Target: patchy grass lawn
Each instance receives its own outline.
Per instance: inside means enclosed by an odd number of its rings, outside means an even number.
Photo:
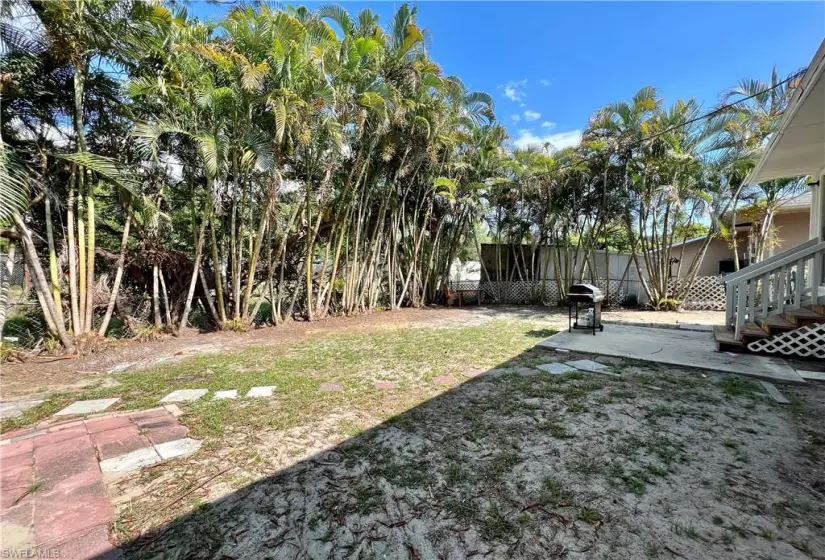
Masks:
[[[89,390],[82,398],[122,396],[121,408],[154,407],[161,396],[178,388],[238,389],[241,395],[254,385],[277,385],[277,395],[272,399],[200,402],[184,406],[183,420],[206,445],[193,457],[152,466],[109,486],[118,508],[117,534],[130,558],[462,558],[478,556],[532,558],[806,558],[825,555],[823,415],[816,388],[803,389],[790,408],[774,404],[755,383],[737,377],[707,376],[685,369],[662,369],[626,360],[611,366],[621,377],[579,372],[554,377],[530,366],[585,357],[532,349],[537,341],[552,334],[545,323],[510,320],[471,326],[328,334],[300,344],[190,359],[165,368],[117,375],[120,387]],[[67,403],[70,395],[59,395],[27,418]],[[318,392],[324,382],[342,383],[342,392]],[[395,382],[394,390],[376,390],[377,380]],[[456,383],[447,386],[434,383],[438,376],[453,376]],[[461,374],[479,367],[486,372],[470,380]]]
[[[234,389],[242,396],[253,386],[276,385],[277,401],[203,401],[189,408],[197,437],[218,437],[231,426],[287,428],[334,406],[349,405],[383,407],[387,393],[375,389],[374,381],[391,381],[415,402],[438,392],[431,382],[436,376],[452,376],[463,381],[461,373],[474,367],[487,368],[517,355],[556,331],[549,329],[534,329],[513,321],[493,321],[481,326],[451,329],[431,328],[411,328],[377,332],[323,334],[310,341],[279,348],[251,347],[241,352],[201,356],[143,371],[117,374],[117,386],[92,388],[79,392],[53,394],[41,405],[20,417],[3,421],[2,432],[30,425],[49,416],[75,400],[120,397],[121,401],[109,411],[156,407],[162,397],[176,389],[207,388],[211,391]],[[316,390],[323,382],[339,382],[345,389],[340,392],[320,393]]]

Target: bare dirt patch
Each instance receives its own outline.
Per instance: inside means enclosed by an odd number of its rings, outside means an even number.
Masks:
[[[213,443],[211,452],[165,473],[168,495],[196,489],[174,508],[150,519],[146,514],[157,510],[152,499],[138,499],[121,512],[121,532],[129,557],[310,558],[462,558],[478,556],[532,558],[807,558],[825,555],[825,516],[822,418],[824,387],[793,388],[794,406],[775,405],[754,383],[733,377],[709,376],[681,369],[659,370],[627,361],[611,365],[622,374],[619,378],[590,373],[525,375],[531,365],[581,357],[530,350],[488,372],[410,408],[410,396],[397,395],[385,408],[399,412],[386,420],[357,406],[343,406],[291,429],[248,433],[238,430]],[[200,484],[226,464],[233,467],[212,481]]]
[[[287,345],[328,333],[344,331],[353,332],[402,327],[406,325],[423,325],[465,316],[467,308],[434,308],[404,309],[391,312],[379,312],[352,317],[333,317],[313,322],[291,322],[283,325],[252,330],[244,333],[231,331],[208,333],[201,333],[191,330],[153,342],[122,341],[113,343],[100,351],[86,356],[70,358],[61,357],[36,359],[26,363],[1,364],[0,373],[4,400],[36,395],[40,396],[58,391],[72,391],[100,383],[103,379],[124,371],[138,371],[161,365],[176,363],[198,355],[232,352],[252,346],[276,346]]]

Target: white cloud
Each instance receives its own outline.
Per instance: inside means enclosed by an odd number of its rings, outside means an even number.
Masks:
[[[512,81],[499,86],[499,89],[503,89],[505,97],[506,97],[512,101],[517,102],[521,101],[525,94],[523,89],[527,84],[527,79],[522,79],[524,80]]]
[[[545,144],[549,144],[552,150],[559,150],[578,145],[581,141],[582,131],[579,129],[541,136],[533,134],[530,130],[525,129],[521,129],[513,142],[513,146],[519,149],[525,149],[532,146],[543,148]]]
[[[542,85],[546,87],[550,86],[552,83],[550,80],[546,79],[543,79],[539,80]]]
[[[555,128],[556,124],[554,122],[550,121],[543,121],[541,125],[542,128],[548,128],[552,129]]]
[[[541,118],[541,114],[537,112],[530,110],[526,110],[525,109],[524,114],[525,121],[533,121],[538,119]]]
[[[511,115],[511,119],[515,122],[519,122],[521,119],[520,115],[516,114],[512,114],[514,115]]]

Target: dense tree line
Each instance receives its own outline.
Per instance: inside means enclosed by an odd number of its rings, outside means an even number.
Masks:
[[[748,189],[743,180],[788,100],[789,82],[707,119],[697,119],[703,109],[693,100],[666,106],[654,88],[644,88],[630,101],[611,104],[595,113],[579,147],[558,151],[540,146],[521,151],[508,149],[506,132],[496,121],[490,95],[469,91],[458,77],[446,76],[426,50],[426,33],[416,24],[417,9],[403,4],[389,23],[365,9],[354,17],[341,7],[274,7],[267,3],[233,6],[220,22],[201,21],[178,4],[116,0],[18,0],[1,5],[0,220],[4,252],[23,254],[47,329],[69,351],[80,336],[112,334],[115,327],[133,332],[196,325],[243,329],[256,320],[276,325],[297,316],[308,319],[437,301],[452,260],[476,253],[486,236],[499,244],[550,244],[557,248],[554,265],[570,279],[587,274],[589,252],[604,245],[631,251],[649,272],[644,285],[653,303],[668,299],[669,261],[679,240],[700,228],[710,238],[727,233],[731,213]],[[744,81],[727,99],[745,98],[765,84]],[[0,330],[8,296],[8,273],[0,287]],[[522,256],[522,271],[537,266]],[[695,276],[699,261],[685,264]]]

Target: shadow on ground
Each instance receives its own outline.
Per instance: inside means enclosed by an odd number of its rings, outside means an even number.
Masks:
[[[338,411],[306,428],[315,449],[332,440],[328,449],[307,454],[292,446],[291,434],[271,433],[237,446],[232,452],[275,466],[267,477],[250,482],[231,459],[213,462],[181,496],[160,495],[161,515],[172,519],[123,544],[127,558],[468,558],[472,557],[569,558],[802,558],[825,553],[823,496],[813,483],[822,452],[805,448],[788,408],[780,409],[750,381],[677,369],[657,370],[642,364],[609,359],[614,376],[580,372],[552,375],[530,366],[583,357],[533,349],[461,384],[358,435],[342,436]],[[137,507],[125,516],[138,527],[147,510]],[[272,457],[294,456],[283,469]]]

